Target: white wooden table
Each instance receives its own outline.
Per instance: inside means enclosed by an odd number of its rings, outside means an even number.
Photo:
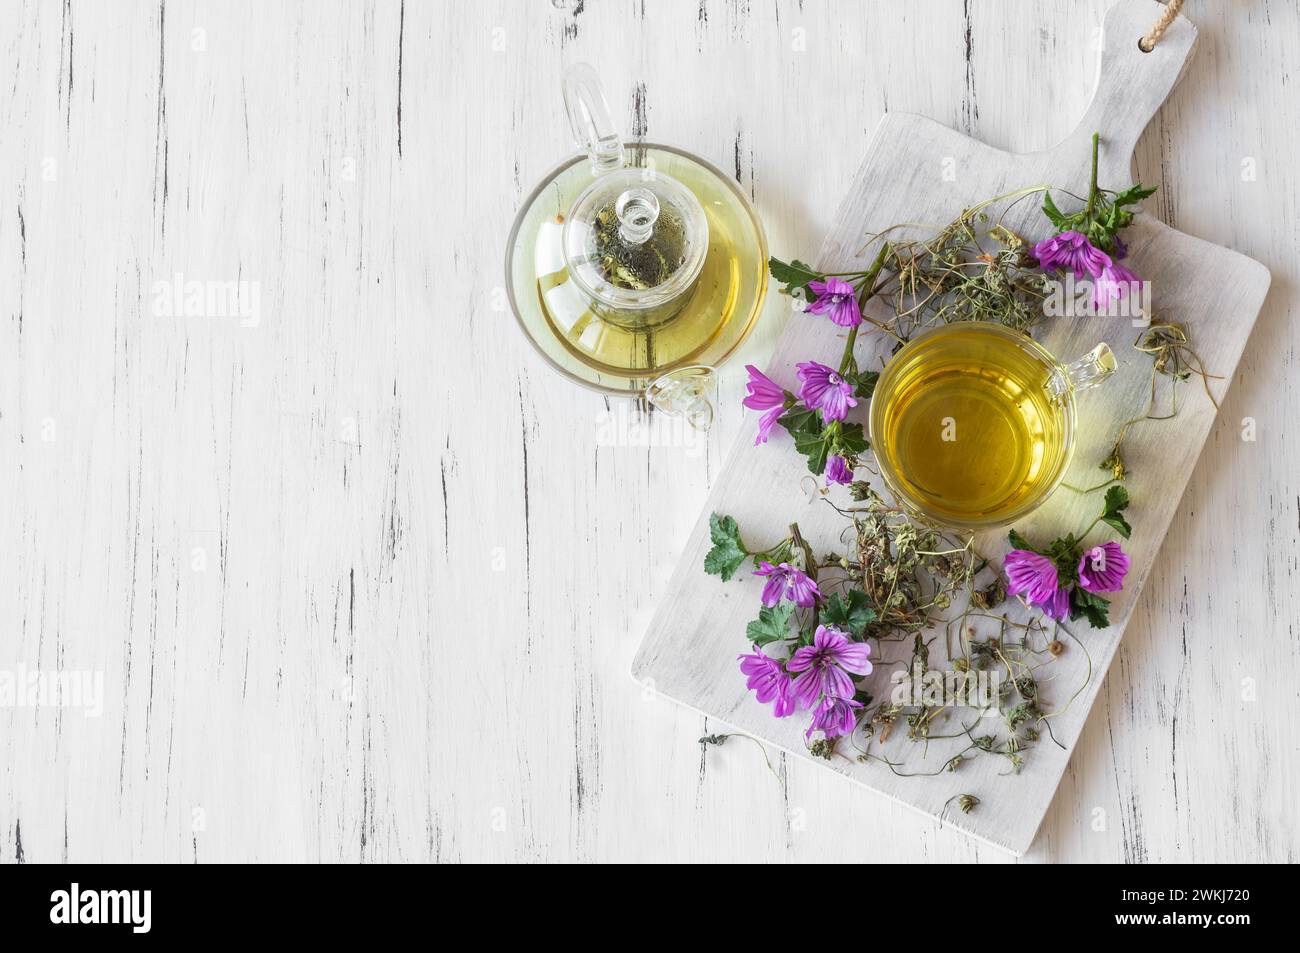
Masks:
[[[1008,150],[1041,149],[1066,133],[1087,101],[1104,1],[830,3],[656,2],[157,3],[4,1],[0,118],[0,857],[6,861],[499,860],[1005,861],[1011,859],[812,767],[764,757],[742,740],[702,755],[696,738],[717,728],[630,681],[628,665],[676,555],[742,422],[743,363],[764,361],[787,314],[779,297],[722,382],[719,422],[705,441],[565,383],[534,356],[505,307],[501,255],[517,203],[571,147],[558,90],[563,65],[592,60],[626,129],[693,149],[734,174],[755,199],[776,255],[813,255],[883,110],[922,112]],[[1190,0],[1199,55],[1138,148],[1138,176],[1161,187],[1148,209],[1179,229],[1246,252],[1271,268],[1274,288],[1090,723],[1028,861],[1296,860],[1300,582],[1299,194],[1295,164],[1300,93],[1283,79],[1300,53],[1300,15],[1291,5]],[[85,685],[77,705],[33,704],[2,689],[30,673],[41,684]]]

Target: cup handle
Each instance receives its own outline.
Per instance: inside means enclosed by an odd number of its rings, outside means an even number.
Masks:
[[[1111,349],[1105,342],[1101,342],[1088,353],[1079,359],[1058,369],[1049,379],[1048,388],[1054,397],[1060,397],[1070,391],[1081,391],[1097,386],[1113,374],[1117,366],[1117,361]]]
[[[714,419],[714,408],[710,396],[715,386],[716,372],[711,366],[697,365],[686,367],[664,374],[651,383],[645,392],[646,399],[654,407],[669,416],[683,418],[695,429],[703,433],[710,428]]]

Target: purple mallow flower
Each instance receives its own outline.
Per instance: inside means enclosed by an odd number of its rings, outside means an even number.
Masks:
[[[1052,594],[1048,601],[1041,605],[1042,611],[1047,615],[1057,621],[1064,621],[1069,612],[1070,604],[1069,591],[1064,588],[1058,588]]]
[[[783,598],[792,601],[798,606],[806,608],[812,607],[821,594],[814,580],[803,572],[787,563],[775,565],[765,561],[759,564],[759,568],[753,571],[754,575],[767,577],[767,581],[763,589],[761,599],[764,606],[771,607],[776,606]]]
[[[831,322],[842,327],[854,327],[862,323],[862,316],[856,302],[854,288],[850,283],[836,277],[829,277],[826,281],[815,280],[808,283],[808,287],[818,296],[806,310],[813,314],[825,314]]]
[[[745,365],[750,378],[747,384],[748,395],[742,401],[742,405],[750,409],[767,411],[760,419],[755,445],[765,443],[774,425],[785,409],[786,391],[752,365]]]
[[[787,666],[789,672],[798,673],[793,686],[795,699],[804,707],[811,706],[820,695],[848,698],[855,692],[849,672],[859,675],[869,674],[872,670],[869,644],[850,641],[844,634],[836,629],[819,625],[814,635],[813,644],[796,649]]]
[[[754,654],[738,656],[742,673],[747,676],[747,688],[755,691],[757,700],[761,703],[773,702],[773,714],[777,717],[786,717],[795,710],[795,704],[791,692],[791,680],[780,663],[757,650]]]
[[[1016,549],[1008,553],[1004,561],[1004,568],[1010,582],[1007,590],[1014,595],[1025,595],[1027,602],[1038,604],[1045,603],[1059,587],[1057,570],[1052,560],[1033,551]]]
[[[1056,565],[1048,558],[1032,551],[1016,549],[1009,552],[1004,561],[1004,569],[1009,579],[1008,592],[1014,595],[1022,595],[1028,604],[1040,606],[1046,614],[1057,620],[1063,619],[1068,612],[1069,604],[1068,591],[1060,586]]]
[[[1092,245],[1086,236],[1074,231],[1065,231],[1039,242],[1034,246],[1033,253],[1043,269],[1060,268],[1073,271],[1077,278],[1089,277],[1096,279],[1112,262],[1110,257]]]
[[[855,712],[864,707],[861,703],[851,698],[845,698],[829,695],[825,695],[813,713],[812,721],[805,733],[806,737],[810,737],[813,731],[822,730],[826,738],[835,738],[851,733],[854,727],[856,716]]]
[[[842,420],[847,416],[848,409],[857,405],[857,401],[852,397],[852,386],[835,370],[817,362],[797,363],[797,374],[802,383],[799,395],[807,407],[820,410],[825,421]]]
[[[1084,551],[1078,569],[1078,583],[1084,589],[1093,593],[1106,593],[1119,591],[1122,587],[1124,578],[1129,568],[1130,560],[1117,542],[1109,541]]]
[[[1116,261],[1107,264],[1093,281],[1093,304],[1097,310],[1108,310],[1116,301],[1127,293],[1132,292],[1136,295],[1141,282],[1140,278],[1125,266]]]
[[[828,458],[825,473],[827,485],[832,483],[843,484],[850,484],[853,480],[853,471],[847,464],[844,458],[838,455],[833,455]]]

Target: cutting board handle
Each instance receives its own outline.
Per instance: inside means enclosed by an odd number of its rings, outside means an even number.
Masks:
[[[1138,139],[1177,82],[1190,59],[1197,39],[1197,29],[1183,16],[1177,17],[1150,53],[1140,50],[1139,41],[1163,12],[1164,6],[1156,0],[1121,0],[1108,10],[1103,22],[1097,80],[1093,99],[1076,129],[1056,150],[1068,149],[1072,157],[1090,151],[1089,142],[1094,131],[1100,133],[1099,179],[1110,188],[1118,188],[1131,181],[1131,159]]]

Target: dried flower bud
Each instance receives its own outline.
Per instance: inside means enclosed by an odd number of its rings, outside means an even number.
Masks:
[[[1051,655],[1057,658],[1065,652],[1065,644],[1058,640],[1053,640],[1047,647]]]
[[[1000,578],[987,587],[976,591],[972,595],[972,601],[978,608],[985,609],[995,608],[1005,600],[1006,594],[1006,581]]]
[[[974,795],[968,794],[962,794],[958,796],[957,802],[959,809],[965,814],[969,814],[974,808],[980,804],[980,799]]]
[[[822,738],[812,743],[809,747],[810,754],[814,756],[829,760],[834,756],[836,743],[835,739]]]
[[[1108,471],[1114,480],[1123,480],[1128,473],[1117,443],[1113,448],[1110,454],[1100,463],[1099,468],[1104,471]]]

